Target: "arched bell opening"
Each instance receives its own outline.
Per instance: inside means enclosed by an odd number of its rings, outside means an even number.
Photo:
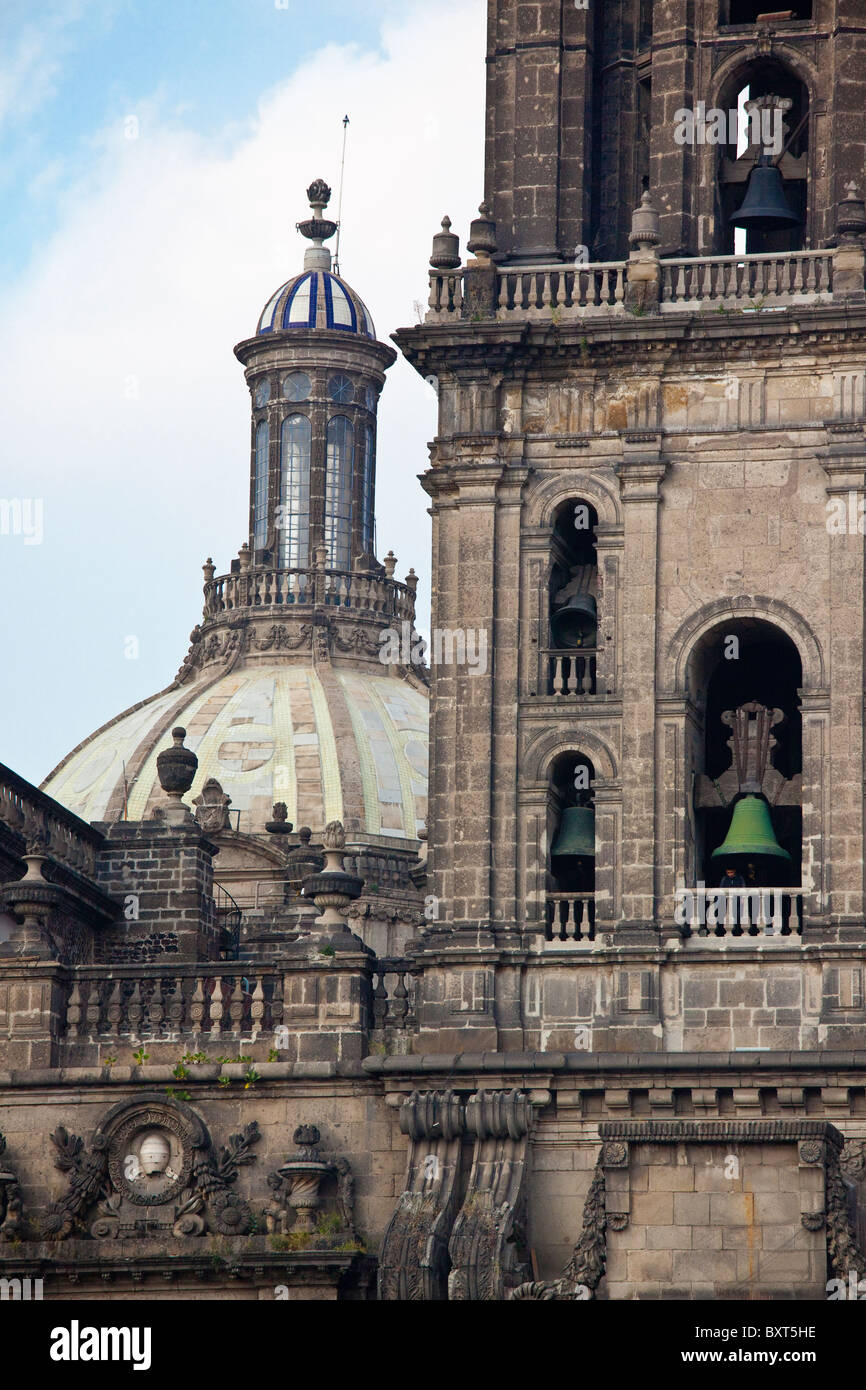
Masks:
[[[716,127],[724,136],[718,143],[716,234],[717,251],[722,254],[759,254],[782,253],[804,249],[808,221],[809,95],[806,85],[785,64],[769,56],[746,63],[730,76],[719,94],[716,109],[727,118]],[[717,132],[712,126],[707,132],[710,143]]]
[[[582,754],[571,752],[560,755],[551,768],[548,801],[548,859],[547,938],[591,936],[594,930],[595,853],[594,765]]]
[[[596,540],[598,516],[594,507],[583,499],[575,498],[563,503],[557,511],[551,535],[551,559],[548,595],[549,645],[547,650],[548,676],[548,694],[595,694],[598,620],[598,574]]]
[[[798,887],[801,880],[802,840],[802,721],[799,702],[803,666],[796,645],[784,632],[762,619],[722,623],[705,635],[690,656],[688,683],[699,715],[693,739],[694,775],[694,860],[696,879],[711,888],[753,889]]]

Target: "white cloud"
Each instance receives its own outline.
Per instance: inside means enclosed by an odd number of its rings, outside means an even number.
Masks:
[[[200,564],[210,552],[222,573],[245,536],[249,438],[247,393],[232,345],[251,334],[269,294],[302,265],[303,243],[293,226],[306,212],[304,189],[313,177],[324,176],[336,190],[343,114],[351,118],[343,207],[342,270],[373,312],[380,339],[415,320],[413,301],[426,302],[429,242],[446,210],[463,236],[482,194],[484,7],[474,0],[412,5],[386,20],[376,54],[332,43],[264,97],[244,132],[208,141],[163,118],[157,104],[137,110],[139,138],[127,139],[122,126],[102,133],[85,186],[67,201],[63,225],[18,284],[0,300],[2,495],[44,498],[45,544],[25,550],[19,538],[0,536],[0,570],[5,588],[18,587],[27,604],[6,606],[2,642],[20,655],[29,675],[26,695],[11,681],[0,686],[0,758],[35,779],[101,721],[169,682],[185,653],[187,632],[200,617]],[[378,532],[380,554],[394,546],[401,575],[413,563],[429,594],[429,518],[416,475],[427,467],[426,443],[435,430],[435,403],[429,388],[400,360],[391,371],[380,409]],[[125,662],[122,644],[129,633],[140,638],[141,659]]]

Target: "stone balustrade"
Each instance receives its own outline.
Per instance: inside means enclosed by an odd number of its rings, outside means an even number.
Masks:
[[[546,898],[546,911],[544,941],[555,944],[572,943],[588,943],[595,940],[595,902],[593,893],[547,893]]]
[[[690,940],[708,939],[714,942],[752,941],[756,938],[798,939],[802,934],[802,887],[710,888],[701,886],[692,890],[679,889],[677,895],[677,922],[688,932]]]
[[[330,608],[413,622],[415,609],[415,590],[413,585],[385,577],[351,571],[321,568],[275,568],[271,566],[256,566],[207,580],[204,586],[204,615],[207,620],[227,613],[272,608]]]
[[[409,1027],[411,1008],[410,997],[407,982],[410,978],[413,966],[412,961],[396,958],[381,958],[374,964],[373,1015],[373,1029],[380,1032],[393,1029],[404,1030]]]
[[[542,652],[543,671],[542,692],[548,695],[573,698],[596,694],[597,658],[597,649],[584,648],[568,651],[550,649]]]
[[[223,1038],[254,1041],[259,1035],[275,1033],[283,1020],[283,973],[266,971],[231,962],[181,968],[168,966],[161,972],[155,966],[115,968],[81,967],[74,970],[66,1010],[65,1036],[68,1042],[142,1043],[169,1042],[183,1038],[194,1046],[197,1039],[216,1041]]]
[[[766,303],[779,306],[796,303],[831,301],[833,285],[833,250],[817,250],[781,254],[735,255],[695,258],[676,258],[661,260],[661,310],[665,312],[684,307],[693,308],[708,305],[721,308],[737,306],[744,310]]]
[[[656,269],[658,309],[663,313],[706,308],[749,311],[768,307],[803,306],[833,301],[838,248],[769,254],[650,259]],[[499,320],[562,320],[628,313],[630,274],[635,275],[635,287],[646,285],[647,262],[624,261],[496,267],[495,318]],[[427,323],[450,323],[468,316],[467,271],[464,267],[447,270],[431,269]],[[850,273],[839,277],[842,298],[852,292]]]
[[[19,854],[26,848],[28,852],[39,853],[77,873],[91,878],[95,875],[97,850],[105,843],[102,834],[41,792],[4,765],[0,764],[0,821],[19,841]]]

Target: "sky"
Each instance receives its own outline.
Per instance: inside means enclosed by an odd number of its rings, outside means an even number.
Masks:
[[[89,732],[173,680],[201,614],[201,566],[209,555],[223,574],[246,537],[249,457],[249,396],[232,346],[250,335],[271,292],[302,267],[304,245],[294,223],[309,214],[304,191],[315,176],[338,188],[344,114],[350,117],[342,211],[341,270],[371,310],[380,340],[424,314],[431,238],[447,212],[463,244],[483,190],[484,0],[443,0],[434,7],[414,0],[136,0],[0,0],[0,761],[36,784]],[[398,579],[413,565],[419,576],[420,627],[428,625],[430,566],[429,500],[418,483],[437,424],[433,390],[400,358],[390,371],[379,409],[377,550],[395,550]]]

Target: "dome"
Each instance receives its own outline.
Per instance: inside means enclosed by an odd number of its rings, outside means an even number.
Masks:
[[[272,297],[263,311],[256,331],[257,335],[294,329],[327,329],[347,332],[375,339],[375,329],[369,312],[357,294],[339,277],[330,271],[321,269],[307,270],[288,281]]]
[[[128,788],[128,820],[146,820],[164,797],[157,775],[157,753],[171,745],[171,728],[180,723],[187,730],[186,745],[199,756],[196,778],[184,801],[189,807],[209,778],[216,778],[231,799],[230,824],[246,833],[262,834],[275,802],[286,802],[290,821],[321,831],[330,820],[343,820],[349,838],[386,837],[414,840],[427,815],[428,700],[425,694],[396,677],[346,669],[276,664],[252,666],[162,693],[124,713],[79,746],[50,774],[42,789],[88,822],[115,821],[123,816],[124,764]]]

